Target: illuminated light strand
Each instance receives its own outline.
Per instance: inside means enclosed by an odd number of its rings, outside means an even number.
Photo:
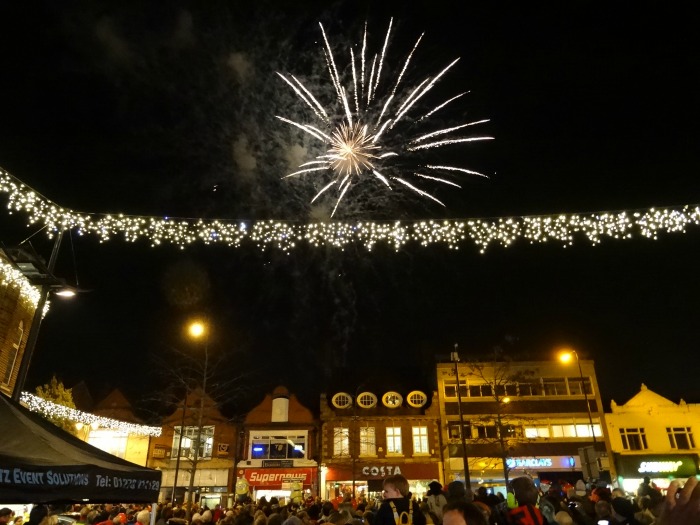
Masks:
[[[172,244],[184,247],[199,242],[206,244],[224,244],[234,247],[250,242],[261,248],[277,248],[287,252],[303,242],[315,246],[333,246],[341,249],[353,243],[363,245],[370,250],[378,244],[386,244],[397,250],[410,243],[423,245],[444,244],[456,250],[470,238],[483,254],[492,245],[508,246],[522,239],[532,244],[555,241],[567,246],[573,244],[575,238],[583,236],[593,244],[600,244],[604,238],[629,239],[638,236],[656,240],[661,233],[685,233],[688,227],[700,226],[700,205],[688,205],[640,210],[627,210],[577,214],[544,215],[485,219],[476,218],[403,222],[365,222],[349,223],[337,221],[309,223],[293,223],[272,220],[256,221],[211,220],[145,216],[107,215],[79,213],[59,206],[45,198],[0,168],[0,192],[8,193],[8,208],[11,212],[27,213],[30,225],[45,225],[50,234],[67,229],[75,230],[79,235],[96,235],[103,243],[118,235],[131,243],[145,238],[154,246]]]
[[[121,421],[84,412],[48,401],[28,392],[21,392],[20,401],[27,406],[30,411],[48,416],[71,421],[85,425],[96,425],[101,428],[122,431],[132,435],[139,435],[155,437],[160,437],[163,428],[159,427],[142,425]]]
[[[9,287],[18,288],[20,300],[23,306],[27,308],[36,309],[40,298],[40,293],[38,288],[34,287],[22,272],[7,262],[0,258],[0,285],[3,290]]]

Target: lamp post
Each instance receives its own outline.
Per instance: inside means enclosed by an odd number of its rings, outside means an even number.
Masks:
[[[185,424],[185,418],[187,406],[188,391],[186,387],[182,410],[182,414],[180,430],[180,438],[178,441],[176,464],[174,475],[174,477],[171,501],[174,507],[176,501],[176,491],[179,471],[181,456],[182,441]]]
[[[208,370],[208,343],[206,338],[207,332],[207,327],[202,321],[194,321],[188,327],[188,332],[191,338],[198,340],[204,338],[204,363],[202,377],[202,393],[201,391],[197,423],[197,436],[194,442],[194,451],[192,459],[192,472],[191,470],[188,492],[187,515],[187,521],[191,516],[194,483],[194,479],[199,458],[199,453],[201,445],[203,415],[204,409],[204,398],[206,393]]]
[[[39,298],[32,320],[13,391],[12,397],[15,401],[19,401],[27,378],[29,368],[36,345],[45,307],[49,293],[53,290],[59,295],[66,297],[75,295],[74,291],[64,287],[64,283],[53,275],[64,232],[59,230],[56,236],[48,264],[44,267],[39,257],[33,249],[26,249],[22,248],[5,251],[26,276],[38,280]]]
[[[457,350],[458,344],[454,345],[455,350],[451,354],[451,361],[454,362],[454,370],[456,382],[456,388],[458,404],[458,409],[460,424],[460,432],[462,448],[462,453],[464,468],[464,477],[465,487],[469,494],[471,491],[471,482],[468,462],[467,447],[464,426],[464,421],[458,369],[459,357]]]
[[[562,363],[569,363],[573,356],[575,359],[578,367],[581,387],[584,396],[590,428],[594,449],[595,451],[596,439],[591,410],[585,384],[581,365],[577,351],[573,349],[568,349],[563,351],[559,354],[559,358]]]

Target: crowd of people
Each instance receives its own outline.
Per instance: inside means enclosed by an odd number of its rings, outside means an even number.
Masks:
[[[473,495],[460,480],[452,482],[444,489],[438,481],[431,482],[426,496],[418,500],[409,492],[409,484],[405,477],[398,475],[384,479],[382,496],[375,499],[360,498],[356,501],[349,495],[341,502],[322,501],[318,498],[281,505],[276,498],[253,501],[244,499],[230,509],[217,505],[212,509],[194,505],[188,514],[187,507],[166,503],[156,507],[103,505],[77,508],[76,525],[149,525],[154,510],[156,525],[572,525],[700,525],[700,485],[695,477],[688,479],[682,488],[678,481],[672,481],[665,495],[646,478],[635,495],[626,494],[621,490],[587,485],[581,481],[565,491],[542,484],[538,487],[529,476],[517,477],[510,482],[507,497],[489,492],[481,486]],[[57,525],[57,515],[45,506],[34,506],[28,516],[15,516],[9,508],[0,509],[0,525]]]

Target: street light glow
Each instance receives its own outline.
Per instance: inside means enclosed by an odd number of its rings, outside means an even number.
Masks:
[[[205,324],[199,321],[195,321],[190,324],[188,328],[189,335],[194,338],[199,338],[203,336],[206,330]]]
[[[569,363],[574,359],[575,353],[573,350],[568,349],[564,349],[559,352],[558,356],[559,360],[563,363]]]

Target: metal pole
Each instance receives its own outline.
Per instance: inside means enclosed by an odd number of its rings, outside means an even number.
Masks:
[[[462,451],[464,467],[464,476],[465,484],[468,494],[471,494],[471,482],[468,462],[467,447],[464,426],[464,421],[462,407],[462,403],[458,370],[459,356],[457,352],[457,346],[455,343],[455,350],[452,354],[452,359],[454,362],[455,373],[459,415],[460,423],[460,432],[462,447]]]
[[[190,478],[188,497],[187,519],[189,520],[192,514],[191,512],[193,501],[193,496],[194,478],[199,457],[199,451],[201,444],[202,425],[204,408],[204,398],[206,394],[208,367],[208,343],[205,342],[204,353],[205,351],[205,357],[203,373],[202,388],[198,417],[197,439],[196,437],[194,455],[192,461],[193,466]]]
[[[185,425],[185,418],[187,405],[187,401],[188,391],[186,387],[185,394],[183,405],[183,410],[181,423],[180,430],[180,438],[178,444],[176,463],[173,486],[172,497],[172,503],[174,507],[176,499],[175,497],[178,477],[180,464],[181,451],[182,445],[182,441]]]
[[[40,297],[34,313],[31,325],[14,388],[13,392],[12,399],[19,402],[27,377],[29,368],[38,337],[39,331],[43,317],[43,313],[50,289],[49,284],[44,284],[39,287],[40,291]],[[57,233],[47,268],[50,274],[53,274],[63,235],[63,229]]]

